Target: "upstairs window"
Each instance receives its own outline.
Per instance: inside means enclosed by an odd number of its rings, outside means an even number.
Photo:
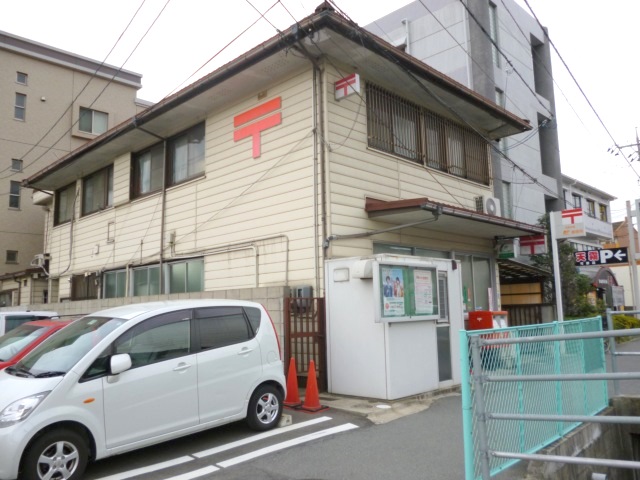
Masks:
[[[486,185],[490,184],[489,146],[482,137],[470,129],[457,124],[374,85],[367,84],[366,91],[368,143],[370,147],[403,157],[413,162]]]
[[[76,190],[75,182],[55,192],[54,225],[57,225],[68,222],[72,219],[74,207]]]
[[[595,218],[596,216],[596,210],[595,201],[590,199],[587,199],[587,213],[590,217]]]
[[[132,177],[132,197],[134,198],[160,190],[163,186],[164,158],[164,148],[163,143],[159,143],[144,151],[134,155],[132,163],[133,174]]]
[[[608,222],[608,218],[607,205],[605,204],[599,204],[599,219],[603,221]]]
[[[14,117],[15,119],[24,121],[26,118],[26,101],[27,97],[25,94],[17,93],[16,92],[15,96]]]
[[[168,167],[168,185],[174,185],[201,175],[204,173],[204,156],[205,152],[204,143],[205,124],[201,123],[174,137],[168,141],[167,157]]]
[[[572,194],[573,206],[573,208],[582,208],[582,198],[581,196],[576,194]]]
[[[17,72],[16,75],[16,82],[23,85],[27,85],[28,75],[25,73],[21,72]]]
[[[113,201],[113,167],[109,166],[89,176],[84,178],[83,183],[82,215],[86,215],[103,209],[112,205]]]
[[[492,54],[493,62],[496,67],[501,67],[499,51],[497,47],[498,43],[498,19],[497,8],[495,4],[489,2],[489,31],[490,37],[492,41]]]
[[[20,201],[21,183],[17,181],[10,181],[9,207],[15,209],[20,209]]]
[[[17,264],[18,262],[18,251],[12,250],[7,250],[6,253],[6,263],[9,264]]]
[[[79,130],[82,132],[98,135],[107,131],[108,127],[108,114],[106,113],[93,110],[86,108],[80,107],[79,122]]]
[[[11,171],[18,172],[22,172],[23,168],[23,160],[19,159],[12,159],[11,162]]]

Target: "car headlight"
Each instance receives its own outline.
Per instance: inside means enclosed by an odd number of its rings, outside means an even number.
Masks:
[[[50,392],[43,392],[27,397],[23,398],[14,402],[5,408],[0,414],[0,428],[11,426],[24,420],[28,417],[49,393]]]

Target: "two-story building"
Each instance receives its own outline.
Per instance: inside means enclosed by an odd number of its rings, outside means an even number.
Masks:
[[[24,184],[33,189],[55,191],[47,214],[45,252],[48,256],[51,299],[83,313],[98,306],[178,296],[238,296],[266,301],[282,330],[282,296],[299,287],[317,297],[324,296],[324,262],[329,259],[386,253],[451,259],[461,270],[465,310],[497,308],[499,299],[495,247],[499,238],[543,233],[540,227],[476,210],[476,198],[492,196],[491,150],[496,140],[532,128],[524,120],[363,29],[323,4],[310,16],[172,96],[125,121],[31,177]],[[451,329],[443,325],[453,345],[461,319]]]

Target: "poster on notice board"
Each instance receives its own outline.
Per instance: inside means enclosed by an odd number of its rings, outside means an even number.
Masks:
[[[389,321],[420,320],[437,318],[438,311],[437,296],[437,273],[435,268],[421,267],[406,265],[380,265],[379,275],[380,307],[380,314],[381,320]]]

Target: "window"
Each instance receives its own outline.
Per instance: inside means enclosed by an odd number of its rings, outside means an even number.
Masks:
[[[124,270],[105,272],[103,276],[103,298],[121,298],[126,296],[126,271]]]
[[[497,8],[495,4],[489,2],[489,34],[492,41],[492,54],[493,62],[496,67],[500,67],[500,57],[499,52],[497,47],[498,41],[498,21]]]
[[[24,121],[26,118],[26,100],[27,96],[24,94],[16,93],[15,95],[14,118],[20,120]]]
[[[21,72],[17,72],[16,75],[16,82],[23,85],[27,85],[28,75],[25,73]]]
[[[572,194],[573,206],[573,208],[581,208],[582,206],[582,198],[581,196],[576,194]]]
[[[200,308],[195,311],[195,316],[198,327],[198,336],[200,343],[200,351],[205,350],[222,347],[239,343],[244,342],[254,337],[255,333],[250,326],[245,317],[241,307],[213,307],[211,308]]]
[[[564,209],[569,209],[570,207],[570,205],[568,195],[568,190],[564,189],[563,190],[563,197]]]
[[[79,131],[97,135],[106,132],[108,128],[108,114],[106,113],[93,110],[86,108],[80,107],[79,122]]]
[[[18,262],[18,251],[12,250],[7,250],[6,253],[6,263],[9,264],[17,264]]]
[[[159,143],[147,150],[133,156],[132,195],[133,198],[160,190],[163,184],[164,150],[163,143]]]
[[[101,210],[113,204],[113,166],[109,166],[87,177],[83,181],[83,191],[82,214],[85,215]]]
[[[502,215],[507,218],[513,218],[512,188],[512,184],[510,182],[502,181]]]
[[[92,273],[84,275],[73,275],[71,283],[71,300],[89,300],[98,298],[98,279],[96,273]]]
[[[133,295],[136,296],[155,295],[160,293],[160,272],[158,264],[146,267],[138,268],[133,270],[133,279],[132,283],[133,289]]]
[[[200,292],[204,290],[204,264],[203,259],[190,260],[185,262],[176,262],[167,265],[168,272],[167,272],[169,287],[168,293],[177,293]]]
[[[596,214],[595,201],[590,199],[587,199],[587,213],[590,217],[595,218]]]
[[[10,181],[9,208],[20,209],[20,203],[21,183],[17,181]]]
[[[168,145],[167,157],[168,165],[168,184],[173,185],[200,175],[204,173],[204,137],[205,129],[204,122],[169,140]]]
[[[503,108],[505,108],[505,95],[503,91],[499,89],[495,89],[495,100],[497,105]]]
[[[599,216],[600,220],[607,222],[608,222],[607,204],[599,204]]]
[[[128,353],[132,361],[132,369],[189,354],[190,348],[190,311],[178,311],[157,316],[140,324],[126,332],[115,341],[114,348],[116,354]]]
[[[75,182],[55,192],[54,225],[57,225],[68,222],[72,220],[75,200]]]
[[[370,147],[400,156],[424,166],[437,169],[450,174],[488,185],[490,184],[489,147],[482,137],[471,130],[448,120],[374,85],[366,85],[368,143]]]
[[[23,169],[23,160],[19,159],[12,159],[11,162],[11,171],[17,172],[21,172]]]

